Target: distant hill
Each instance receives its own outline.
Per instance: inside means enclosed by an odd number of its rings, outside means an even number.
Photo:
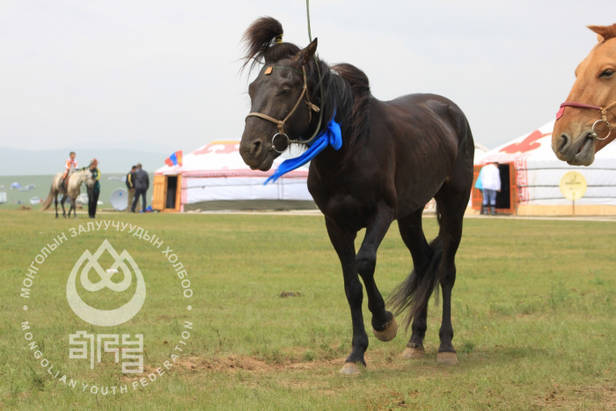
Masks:
[[[54,174],[62,170],[64,162],[68,157],[70,149],[52,150],[28,150],[9,148],[0,148],[0,175],[8,176],[27,175],[49,175]],[[152,172],[164,164],[164,159],[171,153],[163,153],[143,152],[135,150],[109,149],[84,149],[77,151],[78,167],[87,166],[92,157],[98,159],[100,169],[104,173],[125,173],[129,170],[131,165],[141,162],[146,171]]]

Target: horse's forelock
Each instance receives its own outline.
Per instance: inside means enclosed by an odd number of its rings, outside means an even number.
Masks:
[[[263,54],[266,63],[274,63],[284,59],[291,58],[295,56],[300,52],[300,48],[294,44],[290,43],[280,43],[272,46],[267,49]]]
[[[598,42],[602,42],[612,38],[616,38],[616,23],[609,26],[599,26],[593,25],[587,26],[591,31],[595,32],[598,36]]]
[[[266,63],[273,63],[282,59],[291,57],[298,53],[300,49],[296,45],[289,43],[282,43],[283,28],[280,22],[271,17],[262,17],[251,24],[244,34],[242,39],[245,44],[246,53],[244,57],[244,62],[243,69],[250,65],[250,70],[261,60],[265,60]]]

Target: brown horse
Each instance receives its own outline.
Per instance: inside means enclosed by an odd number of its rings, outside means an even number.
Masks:
[[[558,113],[552,135],[552,148],[558,158],[572,165],[590,165],[594,160],[595,153],[599,151],[616,137],[616,23],[609,26],[589,26],[597,35],[598,41],[589,54],[578,66],[575,71],[576,80],[566,102],[562,103]]]
[[[94,185],[94,180],[89,169],[83,168],[72,173],[68,178],[67,189],[62,181],[62,172],[55,175],[51,185],[49,195],[43,203],[42,206],[41,211],[48,210],[53,200],[55,205],[55,214],[58,219],[58,194],[62,195],[60,203],[63,211],[63,216],[67,218],[67,216],[64,204],[68,196],[70,207],[68,213],[69,218],[72,210],[75,218],[76,216],[76,200],[80,193],[80,189],[83,182],[89,187]]]
[[[409,95],[390,101],[379,101],[371,95],[368,79],[362,71],[347,63],[331,67],[316,57],[317,39],[303,49],[281,41],[282,27],[273,17],[256,20],[244,35],[247,45],[246,64],[265,62],[256,79],[250,84],[251,112],[247,118],[239,150],[246,164],[255,169],[267,170],[289,141],[303,142],[312,149],[312,136],[341,130],[342,142],[327,146],[310,162],[308,188],[324,217],[330,240],[341,261],[346,296],[350,307],[353,332],[351,351],[341,372],[345,374],[357,374],[365,363],[364,356],[368,343],[362,312],[363,290],[358,275],[363,279],[375,337],[387,342],[396,336],[397,325],[392,313],[385,309],[385,303],[374,280],[377,250],[392,222],[397,219],[401,236],[412,257],[414,269],[391,296],[394,312],[407,312],[407,327],[412,320],[412,335],[403,355],[409,359],[423,355],[428,299],[440,282],[443,296],[443,309],[437,362],[453,364],[458,361],[452,342],[451,295],[456,275],[454,259],[462,234],[462,222],[472,184],[474,145],[470,127],[462,111],[451,100],[432,94]],[[439,234],[430,244],[422,231],[422,213],[425,205],[432,197],[436,197]],[[356,253],[354,241],[360,228],[367,228],[360,250]]]

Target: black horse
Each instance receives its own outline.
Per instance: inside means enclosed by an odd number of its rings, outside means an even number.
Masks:
[[[350,306],[353,329],[352,349],[341,372],[347,374],[359,373],[368,344],[362,313],[363,288],[357,274],[363,278],[375,336],[384,341],[394,339],[398,327],[392,313],[388,311],[374,279],[377,250],[393,220],[397,219],[401,236],[412,257],[414,269],[393,293],[389,301],[396,313],[408,312],[406,326],[412,322],[412,335],[403,355],[406,359],[420,357],[424,354],[423,340],[425,335],[428,299],[439,282],[442,288],[443,309],[437,362],[455,364],[457,357],[452,343],[451,296],[456,276],[455,255],[461,238],[463,217],[468,201],[473,178],[474,143],[468,122],[462,111],[450,100],[434,94],[414,94],[383,102],[371,96],[367,76],[349,63],[330,67],[316,57],[317,39],[302,50],[293,44],[282,42],[282,25],[274,18],[261,18],[251,25],[244,36],[247,46],[246,65],[264,64],[255,80],[250,84],[251,112],[247,118],[239,150],[247,165],[254,169],[269,170],[286,140],[305,141],[317,128],[322,130],[334,115],[342,130],[343,146],[338,150],[328,147],[311,161],[307,187],[323,214],[330,239],[341,261],[346,295]],[[422,213],[425,205],[433,196],[437,202],[438,236],[428,244],[422,229]],[[366,234],[357,254],[353,243],[357,232],[365,226]]]

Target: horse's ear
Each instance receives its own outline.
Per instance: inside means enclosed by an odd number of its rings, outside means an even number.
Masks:
[[[318,39],[316,37],[308,46],[300,51],[295,58],[296,61],[302,65],[307,64],[314,56],[316,52],[318,43]]]
[[[597,26],[593,25],[587,26],[588,28],[597,34],[597,39],[599,43],[604,41],[608,39],[616,37],[616,24],[608,26]]]

